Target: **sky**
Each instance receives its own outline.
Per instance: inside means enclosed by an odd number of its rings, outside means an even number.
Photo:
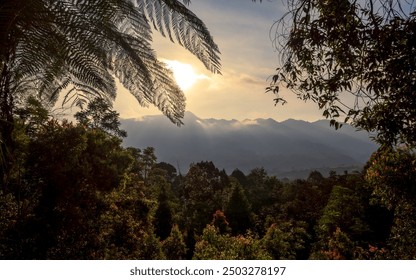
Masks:
[[[309,103],[296,99],[295,95],[284,89],[281,91],[289,104],[275,106],[273,94],[265,91],[278,65],[278,54],[273,46],[269,33],[272,24],[285,13],[287,8],[282,0],[265,0],[254,3],[250,0],[192,0],[189,8],[206,24],[221,52],[222,75],[214,74],[204,68],[201,62],[178,44],[173,44],[168,39],[161,36],[155,31],[153,41],[157,57],[171,66],[177,78],[178,84],[182,87],[187,99],[186,110],[201,118],[232,119],[240,120],[262,118],[272,118],[278,121],[282,121],[290,118],[311,121],[322,119],[322,114],[314,103]],[[145,108],[141,107],[134,98],[120,86],[117,98],[114,107],[120,114],[120,118],[138,118],[148,115],[162,114],[154,107]],[[193,83],[189,79],[183,80],[184,73],[188,77],[193,77]]]

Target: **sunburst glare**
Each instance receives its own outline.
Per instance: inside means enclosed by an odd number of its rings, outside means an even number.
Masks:
[[[196,73],[194,68],[189,64],[183,63],[176,60],[168,60],[164,59],[163,62],[167,64],[168,68],[172,70],[176,81],[180,88],[185,91],[191,88],[198,80],[209,79],[209,77],[205,75]]]

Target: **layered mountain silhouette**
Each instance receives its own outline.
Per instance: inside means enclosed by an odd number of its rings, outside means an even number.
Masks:
[[[244,172],[248,172],[257,167],[263,167],[270,174],[291,177],[299,175],[301,171],[316,170],[328,170],[360,168],[377,148],[376,144],[370,139],[368,133],[356,129],[348,125],[344,125],[341,129],[337,130],[329,126],[329,121],[323,120],[311,123],[304,121],[290,119],[282,122],[278,122],[272,119],[260,119],[239,121],[235,120],[202,119],[187,111],[184,120],[184,126],[178,127],[173,124],[164,116],[148,116],[141,119],[128,119],[122,120],[122,128],[128,132],[128,136],[124,141],[124,145],[142,148],[149,146],[154,147],[159,161],[165,161],[179,168],[181,172],[186,172],[190,164],[202,161],[213,161],[218,168],[231,172],[237,168]]]

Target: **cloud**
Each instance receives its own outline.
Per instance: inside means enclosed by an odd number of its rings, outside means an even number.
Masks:
[[[244,83],[250,84],[257,85],[265,86],[266,85],[266,81],[257,77],[246,74],[241,74],[240,76],[240,80]]]

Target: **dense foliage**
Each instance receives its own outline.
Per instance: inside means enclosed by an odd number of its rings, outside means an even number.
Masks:
[[[390,144],[404,142],[412,145],[416,144],[415,78],[416,60],[416,15],[413,1],[373,0],[358,1],[342,0],[286,0],[289,12],[272,28],[272,37],[282,59],[269,89],[277,94],[276,102],[286,102],[279,90],[282,86],[293,90],[300,99],[312,101],[318,105],[325,117],[331,119],[334,125],[339,126],[339,117],[345,117],[341,121],[352,120],[352,124],[360,128],[376,133],[378,142]]]
[[[236,169],[230,176],[210,162],[193,163],[186,174],[178,174],[175,168],[168,163],[158,162],[153,148],[123,148],[122,141],[105,124],[117,122],[117,114],[108,109],[103,127],[89,118],[81,118],[77,124],[52,119],[37,101],[32,100],[15,120],[16,158],[11,172],[9,186],[0,191],[0,258],[5,259],[393,259],[416,259],[415,182],[415,154],[405,150],[380,149],[369,161],[363,173],[337,175],[333,172],[326,178],[316,170],[305,180],[281,181],[260,167],[246,174]],[[90,116],[91,107],[81,112],[81,116]]]

